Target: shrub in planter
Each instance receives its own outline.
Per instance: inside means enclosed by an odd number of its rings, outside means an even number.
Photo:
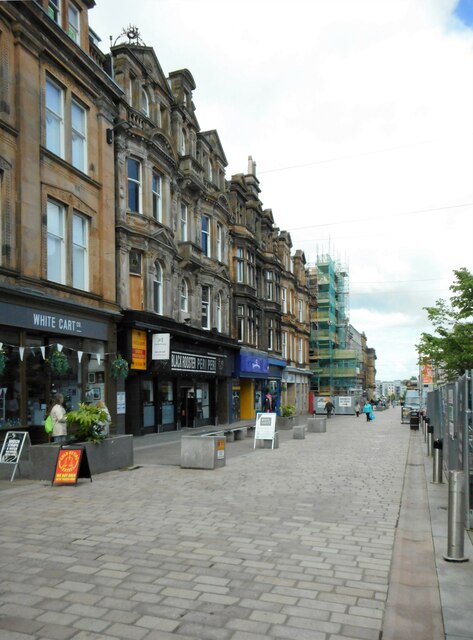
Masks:
[[[294,405],[291,405],[287,404],[289,405],[282,405],[281,408],[281,417],[291,417],[295,416],[296,412],[296,409]]]
[[[67,413],[66,418],[69,425],[71,425],[71,435],[74,441],[98,443],[105,439],[104,429],[109,415],[105,409],[84,403],[79,403],[79,409]]]

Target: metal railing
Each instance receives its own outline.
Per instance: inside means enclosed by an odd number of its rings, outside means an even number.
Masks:
[[[473,398],[473,386],[472,381],[473,371],[469,371],[457,380],[440,386],[427,394],[427,415],[433,428],[433,434],[434,440],[441,440],[443,445],[443,465],[448,475],[449,471],[464,471],[465,521],[467,529],[473,528],[473,427],[472,420]]]

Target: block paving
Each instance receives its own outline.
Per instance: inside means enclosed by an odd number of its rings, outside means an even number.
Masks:
[[[337,416],[328,422],[327,433],[307,433],[305,440],[282,439],[278,450],[254,448],[251,440],[227,445],[247,447],[242,455],[227,459],[226,467],[213,471],[185,470],[169,464],[150,464],[82,480],[74,487],[34,483],[2,491],[0,547],[0,637],[5,640],[256,640],[271,638],[302,640],[379,640],[386,603],[394,541],[410,439],[409,428],[400,423],[398,409],[378,413],[374,423],[352,416]]]

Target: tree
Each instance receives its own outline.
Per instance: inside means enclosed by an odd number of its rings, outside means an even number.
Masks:
[[[439,299],[434,307],[424,307],[435,330],[434,334],[422,333],[420,343],[416,346],[420,355],[419,363],[428,361],[442,370],[447,379],[453,379],[473,368],[473,274],[465,268],[453,271],[456,279],[449,289],[455,294],[450,297],[450,306],[444,299]]]

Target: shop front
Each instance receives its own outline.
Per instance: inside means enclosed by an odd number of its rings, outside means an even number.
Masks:
[[[235,420],[234,392],[232,382],[236,354],[238,349],[233,340],[195,329],[187,329],[181,324],[163,318],[158,325],[141,313],[139,319],[128,312],[127,319],[130,325],[122,336],[131,360],[130,374],[126,382],[126,432],[138,435],[229,423]]]
[[[287,367],[282,374],[282,404],[292,405],[296,410],[296,414],[306,414],[309,409],[309,393],[311,373],[309,370]]]
[[[32,295],[27,304],[0,301],[0,350],[4,355],[4,365],[0,375],[0,430],[27,429],[33,444],[47,440],[43,425],[46,409],[57,392],[64,396],[66,410],[76,409],[82,401],[93,402],[104,400],[113,414],[115,407],[108,389],[107,357],[115,348],[115,316],[104,314],[93,314],[63,302],[61,311],[51,300],[46,307],[44,299],[37,300]]]
[[[281,386],[282,372],[286,365],[285,361],[275,358],[268,357],[267,353],[254,350],[242,349],[240,353],[237,370],[239,377],[239,392],[240,415],[241,419],[255,419],[256,413],[268,410],[269,406],[272,412],[279,413],[281,404]]]

